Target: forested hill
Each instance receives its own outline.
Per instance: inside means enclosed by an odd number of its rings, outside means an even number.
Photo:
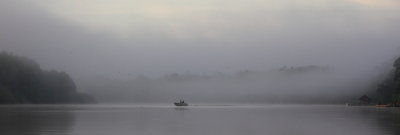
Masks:
[[[74,81],[70,78],[68,74],[64,72],[52,71],[48,71],[42,70],[38,64],[34,61],[30,59],[13,55],[5,52],[0,52],[0,104],[48,104],[81,103],[86,103],[93,102],[93,99],[85,94],[79,93],[76,91],[76,87]]]
[[[393,64],[393,68],[388,75],[385,80],[382,81],[379,85],[377,91],[377,96],[376,94],[378,104],[392,104],[396,106],[400,106],[400,56]]]

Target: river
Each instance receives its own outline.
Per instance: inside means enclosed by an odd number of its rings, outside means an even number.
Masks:
[[[203,105],[184,107],[176,107],[169,105],[2,105],[0,108],[0,131],[2,135],[400,135],[400,109],[396,108],[354,107],[349,107],[338,105],[223,105],[211,106]]]

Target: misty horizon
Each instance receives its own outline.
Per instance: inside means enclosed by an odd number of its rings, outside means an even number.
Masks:
[[[113,96],[113,99],[125,99],[136,97],[136,101],[165,100],[161,102],[186,98],[195,101],[220,99],[241,100],[256,100],[266,101],[281,96],[285,98],[301,97],[307,99],[334,96],[358,96],[373,91],[392,69],[393,62],[399,55],[400,2],[393,0],[332,0],[260,1],[256,0],[246,1],[241,0],[233,1],[216,0],[196,1],[141,1],[119,0],[115,1],[77,0],[61,0],[57,1],[47,0],[2,0],[0,4],[0,50],[31,59],[37,62],[43,70],[65,71],[74,81],[79,92],[88,92],[100,97],[104,95]],[[330,68],[331,72],[320,74],[311,72],[300,76],[287,76],[273,72],[283,67],[305,67],[310,65]],[[179,82],[163,82],[166,76],[175,74],[181,77],[186,75],[201,76],[209,79],[195,79]],[[241,71],[256,72],[247,78],[236,76]],[[140,84],[140,79],[147,78],[148,83]],[[219,78],[217,74],[232,76]]]
[[[158,135],[297,135],[400,135],[400,0],[145,0],[0,0],[0,133],[8,135]]]
[[[390,63],[399,50],[399,20],[398,9],[399,3],[393,0],[386,0],[385,4],[373,1],[351,0],[332,1],[326,0],[317,2],[301,0],[296,3],[291,3],[287,1],[249,1],[241,5],[237,5],[238,1],[225,3],[221,0],[217,1],[171,3],[160,1],[140,2],[121,0],[108,5],[106,1],[96,2],[90,0],[74,1],[23,0],[19,1],[5,0],[1,2],[1,50],[32,58],[38,62],[44,69],[53,69],[68,72],[75,79],[97,75],[116,78],[130,78],[140,75],[157,77],[172,73],[181,73],[208,74],[216,72],[228,72],[232,73],[242,70],[252,70],[263,71],[284,66],[301,66],[312,65],[327,66],[354,71],[367,72],[383,63]]]

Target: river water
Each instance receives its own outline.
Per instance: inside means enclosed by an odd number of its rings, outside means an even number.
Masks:
[[[400,109],[396,108],[351,107],[332,105],[264,105],[198,106],[181,107],[154,105],[24,105],[12,106],[4,105],[0,107],[0,134],[3,135],[400,135]]]

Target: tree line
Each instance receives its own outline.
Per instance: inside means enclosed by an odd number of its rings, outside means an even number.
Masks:
[[[74,82],[67,73],[53,70],[47,71],[41,69],[39,64],[32,60],[28,58],[18,56],[5,52],[0,52],[0,104],[46,104],[69,103],[85,103],[94,102],[94,100],[89,96],[85,94],[77,92],[75,83]]]
[[[393,68],[389,73],[387,77],[379,84],[376,93],[376,100],[378,104],[390,104],[396,106],[400,106],[400,56],[393,64]]]

